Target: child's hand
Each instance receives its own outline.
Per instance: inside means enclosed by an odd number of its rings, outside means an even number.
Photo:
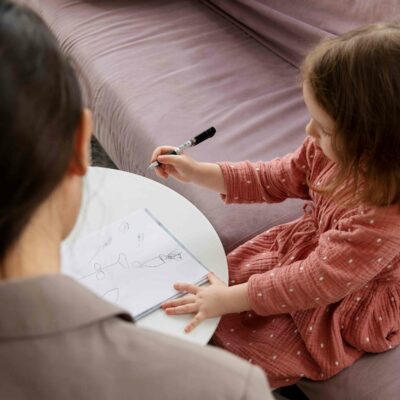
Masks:
[[[158,161],[162,164],[154,169],[157,175],[165,179],[171,176],[182,182],[191,182],[215,191],[222,194],[226,194],[226,187],[223,175],[219,165],[214,163],[198,162],[184,154],[178,155],[167,155],[167,153],[175,149],[173,146],[160,146],[154,150],[151,158],[151,162]]]
[[[174,147],[170,146],[160,146],[154,150],[151,158],[151,162],[157,161],[162,164],[154,169],[157,175],[166,179],[171,176],[182,182],[191,182],[196,173],[196,167],[198,163],[191,158],[183,154],[179,155],[167,155],[165,154],[175,149]]]
[[[228,293],[229,289],[224,282],[217,277],[214,273],[209,273],[208,277],[210,284],[209,286],[198,286],[187,283],[178,283],[174,284],[174,289],[184,292],[190,293],[184,297],[166,302],[162,306],[166,313],[170,315],[195,314],[194,318],[185,328],[185,332],[189,333],[205,319],[221,316],[229,312],[228,301]]]

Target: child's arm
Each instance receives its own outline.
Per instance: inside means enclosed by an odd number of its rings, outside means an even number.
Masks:
[[[176,284],[175,289],[189,293],[185,298],[169,301],[163,305],[164,310],[170,315],[196,313],[195,317],[186,328],[187,333],[205,319],[232,313],[253,310],[256,314],[265,316],[313,309],[336,303],[347,296],[347,302],[354,305],[352,313],[362,308],[370,308],[369,299],[369,282],[379,274],[385,274],[378,280],[389,285],[393,278],[388,276],[394,269],[394,265],[399,258],[400,241],[398,231],[400,224],[400,218],[397,214],[387,215],[371,210],[362,214],[339,221],[341,227],[324,232],[320,237],[318,246],[304,259],[292,260],[289,253],[284,261],[284,264],[266,272],[252,275],[246,283],[228,287],[211,273],[210,278],[211,285],[207,287],[199,287],[189,284]],[[395,306],[393,292],[384,289],[389,305]],[[397,310],[394,315],[397,319]]]
[[[164,154],[174,149],[174,147],[166,146],[161,146],[154,150],[151,158],[151,162],[156,160],[162,164],[156,168],[156,173],[157,175],[166,179],[171,176],[180,181],[186,183],[191,182],[222,194],[226,194],[226,188],[222,172],[218,164],[198,162],[184,154],[178,155],[166,155]]]
[[[184,297],[168,301],[161,306],[168,315],[195,314],[192,320],[185,328],[185,332],[189,333],[205,319],[222,316],[222,315],[250,310],[247,283],[240,284],[235,286],[229,287],[221,280],[212,273],[208,273],[208,277],[210,284],[209,286],[198,286],[187,283],[177,283],[173,286],[176,290],[189,293]]]
[[[220,193],[225,203],[245,203],[264,202],[271,203],[283,201],[287,198],[293,198],[310,199],[309,190],[306,182],[308,176],[312,178],[312,170],[316,158],[324,158],[321,151],[317,149],[312,139],[307,138],[302,145],[294,152],[267,162],[252,163],[247,161],[238,163],[223,162],[218,164],[198,162],[185,155],[164,155],[175,148],[170,146],[160,146],[152,154],[151,161],[159,161],[162,165],[156,168],[156,174],[166,179],[171,176],[184,183],[192,182]]]
[[[350,302],[359,307],[363,304],[365,298],[368,303],[369,282],[375,280],[378,275],[382,276],[377,282],[388,284],[391,280],[388,276],[394,268],[395,260],[399,258],[400,241],[399,237],[400,217],[397,213],[397,209],[388,212],[371,209],[338,221],[335,227],[321,234],[318,239],[318,246],[305,258],[296,256],[289,253],[280,260],[283,264],[267,272],[253,275],[248,280],[249,299],[251,307],[258,315],[269,315],[308,310],[336,303],[349,296]]]
[[[219,164],[223,174],[227,190],[227,195],[222,197],[226,204],[237,203],[273,203],[280,202],[288,198],[310,199],[310,192],[307,182],[307,177],[314,181],[313,169],[317,162],[320,168],[322,163],[328,161],[321,151],[315,144],[311,138],[306,138],[303,144],[295,151],[284,156],[265,162],[264,161],[254,162],[245,161],[236,163],[224,162]]]

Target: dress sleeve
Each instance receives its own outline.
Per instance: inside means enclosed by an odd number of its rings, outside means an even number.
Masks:
[[[364,286],[362,290],[353,295],[349,296],[341,302],[339,314],[341,319],[340,323],[342,330],[342,336],[344,340],[355,348],[372,353],[383,352],[394,348],[400,344],[400,289],[399,280],[395,278],[392,274],[388,274],[377,281],[374,281]]]
[[[390,215],[379,214],[372,209],[367,213],[358,214],[341,221],[337,229],[332,229],[321,234],[317,247],[304,259],[295,261],[287,265],[275,268],[265,273],[252,275],[249,279],[248,292],[251,307],[257,314],[264,315],[287,313],[315,308],[334,303],[354,293],[356,303],[362,300],[362,290],[368,282],[381,273],[386,274],[399,252],[400,244],[398,228],[399,222],[394,222]]]
[[[306,138],[303,144],[293,153],[287,154],[286,156],[266,162],[261,161],[254,163],[247,161],[235,163],[223,162],[217,164],[220,166],[227,188],[227,195],[220,195],[225,203],[245,203],[262,202],[273,203],[280,202],[288,198],[310,199],[309,190],[306,182],[307,176],[312,168],[318,151],[314,143],[310,138]]]

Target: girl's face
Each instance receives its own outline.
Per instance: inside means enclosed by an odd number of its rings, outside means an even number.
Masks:
[[[306,127],[306,133],[315,139],[315,143],[320,147],[325,155],[331,160],[335,161],[335,155],[332,146],[332,137],[335,133],[335,125],[334,121],[317,102],[308,83],[304,81],[303,88],[303,95],[306,106],[310,114],[310,120]]]

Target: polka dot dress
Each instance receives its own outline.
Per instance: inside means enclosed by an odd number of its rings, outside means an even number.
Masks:
[[[329,182],[334,172],[334,163],[328,160],[309,137],[295,153],[267,162],[220,163],[228,191],[223,200],[228,203],[277,202],[289,197],[307,199],[302,217],[293,222],[275,227],[250,240],[229,254],[229,286],[248,282],[248,295],[251,306],[251,311],[223,316],[213,339],[214,343],[263,368],[273,387],[289,385],[304,377],[314,380],[325,380],[352,364],[366,352],[383,352],[398,346],[400,338],[400,215],[396,206],[384,208],[364,207],[345,208],[339,206],[329,197],[310,190],[306,182],[313,182],[315,186],[322,187]],[[337,188],[345,194],[345,187]]]

